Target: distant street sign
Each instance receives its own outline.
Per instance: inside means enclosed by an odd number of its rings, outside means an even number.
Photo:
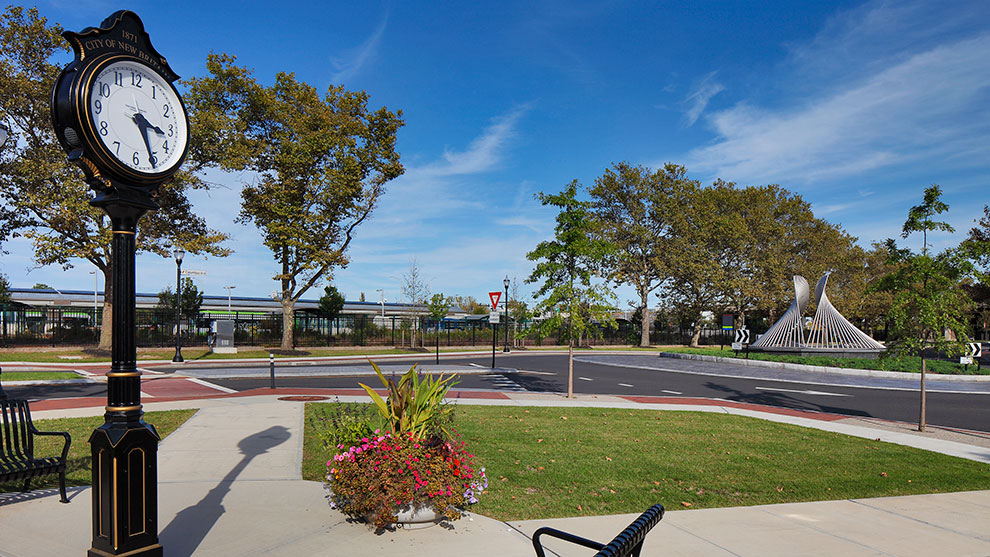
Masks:
[[[490,299],[493,312],[494,311],[498,311],[499,302],[502,292],[498,291],[496,292],[489,292]]]
[[[722,330],[733,330],[733,314],[723,314],[722,319]]]
[[[498,324],[499,320],[500,312],[496,311],[492,311],[489,316],[489,320],[490,324]]]
[[[974,363],[973,358],[974,357],[968,356],[960,356],[959,360],[959,364],[962,365],[969,365]]]
[[[731,349],[734,350],[743,350],[743,344],[740,342],[734,342],[732,343],[731,344]]]
[[[973,358],[980,358],[982,353],[982,343],[975,342],[968,344],[968,353],[967,355]]]
[[[733,350],[737,349],[734,346],[737,344],[750,344],[750,331],[747,329],[740,329],[735,332],[735,335],[733,345]]]
[[[204,276],[207,274],[206,271],[200,270],[187,269],[183,269],[180,271],[181,275],[200,275]]]

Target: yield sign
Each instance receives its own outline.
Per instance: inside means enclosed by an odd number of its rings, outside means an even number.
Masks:
[[[489,292],[489,295],[493,311],[498,311],[498,305],[502,292],[500,291],[493,292]]]

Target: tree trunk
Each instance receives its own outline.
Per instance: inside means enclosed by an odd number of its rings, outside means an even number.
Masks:
[[[104,296],[103,309],[98,350],[111,350],[112,346],[112,331],[113,295],[111,285],[111,277],[110,266],[104,273]]]
[[[926,367],[925,348],[921,348],[921,367],[920,390],[920,407],[918,432],[925,432],[926,422],[926,388],[925,384],[926,378]]]
[[[700,345],[701,327],[697,325],[693,329],[692,338],[690,342],[690,347],[698,348]]]
[[[282,350],[291,351],[294,349],[294,304],[290,301],[282,301],[283,313],[282,319],[283,323],[283,330],[281,348]]]
[[[642,310],[641,325],[641,334],[640,347],[650,347],[650,325],[652,321],[650,318],[650,312],[647,307],[648,301],[648,294],[641,294],[641,306]]]

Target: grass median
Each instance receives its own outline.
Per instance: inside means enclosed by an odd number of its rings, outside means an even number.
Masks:
[[[39,431],[68,431],[71,438],[70,450],[67,459],[66,486],[88,486],[92,483],[91,450],[88,441],[91,433],[105,421],[102,416],[79,418],[35,419],[34,424]],[[163,439],[173,432],[194,414],[196,409],[158,411],[146,412],[143,419],[147,422],[153,424]],[[63,437],[35,436],[35,457],[60,456],[64,441]],[[48,488],[58,488],[57,476],[51,476],[32,480],[31,489]],[[0,493],[21,491],[23,480],[0,484]]]
[[[83,376],[73,372],[43,371],[41,372],[3,372],[0,375],[0,383],[19,381],[44,381],[74,379],[83,379]]]
[[[658,501],[668,508],[705,508],[990,489],[990,465],[908,447],[739,416],[695,412],[573,408],[457,406],[454,426],[476,456],[476,465],[486,467],[491,488],[471,510],[503,521],[641,512]],[[307,405],[303,469],[304,479],[322,481],[329,455],[322,449],[312,427],[315,406]]]
[[[916,356],[900,356],[874,359],[858,358],[843,358],[827,356],[803,356],[767,353],[756,351],[750,351],[747,359],[795,363],[816,366],[823,366],[844,368],[921,373],[921,358]],[[956,362],[927,358],[925,370],[929,373],[959,375],[990,375],[990,366],[984,366],[978,370],[976,365],[961,365]],[[748,355],[743,351],[733,352],[727,345],[724,349],[713,347],[701,347],[697,348],[683,347],[663,348],[662,352],[682,353],[746,359]]]

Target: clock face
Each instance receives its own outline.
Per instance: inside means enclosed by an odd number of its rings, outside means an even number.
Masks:
[[[100,69],[92,81],[88,102],[89,114],[94,134],[113,158],[129,169],[139,174],[152,175],[167,172],[180,163],[187,143],[187,119],[182,105],[172,86],[155,72],[137,61],[121,60],[109,64]]]

